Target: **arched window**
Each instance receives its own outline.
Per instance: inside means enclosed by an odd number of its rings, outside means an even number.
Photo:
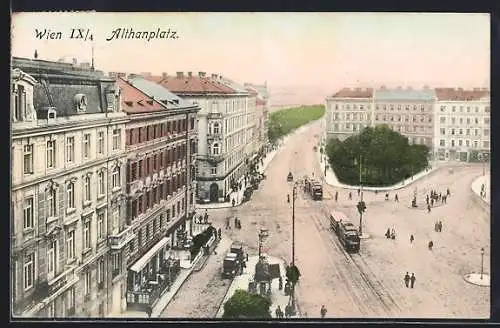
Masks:
[[[215,155],[219,155],[220,153],[220,147],[219,143],[214,143],[212,146],[212,154]]]

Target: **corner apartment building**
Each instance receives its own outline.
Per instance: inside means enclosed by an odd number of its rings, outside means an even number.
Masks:
[[[342,140],[361,131],[365,127],[386,124],[394,130],[409,138],[409,143],[424,144],[432,148],[433,128],[433,108],[436,95],[432,89],[426,88],[419,90],[398,88],[392,89],[381,87],[380,89],[364,88],[357,88],[353,89],[345,88],[330,97],[326,97],[326,113],[325,118],[326,138],[338,138]]]
[[[233,85],[229,83],[219,75],[214,74],[207,76],[205,72],[191,73],[177,72],[174,77],[164,73],[160,76],[147,77],[152,81],[156,82],[178,96],[199,106],[200,110],[197,115],[198,141],[198,153],[196,161],[197,197],[202,202],[216,202],[228,196],[233,186],[247,171],[246,161],[249,155],[247,145],[251,129],[248,125],[249,103],[249,93],[242,88],[235,89]]]
[[[169,288],[176,278],[168,269],[168,265],[175,256],[170,250],[184,248],[188,235],[192,234],[191,225],[195,207],[194,195],[195,189],[194,161],[197,147],[196,112],[200,109],[191,102],[186,102],[154,82],[136,76],[126,79],[118,78],[117,82],[122,92],[122,105],[129,118],[126,127],[127,175],[127,211],[126,220],[132,236],[127,245],[128,252],[127,263],[128,272],[127,287],[127,308],[144,309],[155,304],[163,292]]]
[[[374,92],[372,88],[358,88],[352,89],[348,88],[344,88],[339,91],[330,97],[327,97],[325,106],[326,112],[324,120],[325,132],[326,134],[325,139],[336,138],[340,140],[344,140],[350,136],[360,131],[365,127],[373,125],[373,94]]]
[[[435,104],[434,115],[435,115],[434,122],[434,142],[435,158],[440,160],[461,161],[476,161],[489,160],[490,152],[490,91],[485,88],[477,88],[470,90],[465,90],[461,88],[436,88],[436,92],[437,100]]]
[[[125,310],[126,274],[123,249],[116,241],[125,227],[124,219],[126,210],[125,193],[125,125],[127,118],[120,108],[120,95],[114,81],[91,69],[83,69],[74,64],[17,58],[13,58],[11,85],[12,148],[11,153],[12,194],[11,213],[11,293],[14,317],[102,317],[111,312]]]

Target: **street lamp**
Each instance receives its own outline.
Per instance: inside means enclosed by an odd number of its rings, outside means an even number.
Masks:
[[[484,248],[481,248],[481,269],[480,278],[481,280],[483,279],[484,265],[483,267],[484,261]]]
[[[297,180],[293,185],[292,196],[292,251],[291,266],[295,268],[295,202],[297,195],[297,187],[300,181],[301,180]],[[295,300],[294,295],[295,285],[296,284],[292,283],[291,296],[291,301],[292,313],[295,313]]]

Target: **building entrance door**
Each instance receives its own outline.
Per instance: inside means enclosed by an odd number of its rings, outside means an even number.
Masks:
[[[219,188],[217,183],[212,183],[210,186],[210,201],[213,202],[217,202],[218,200],[219,192]]]

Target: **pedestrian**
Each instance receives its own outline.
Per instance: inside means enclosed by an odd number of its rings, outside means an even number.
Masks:
[[[451,196],[451,194],[449,188],[447,188],[446,195],[447,196]]]
[[[386,238],[389,239],[390,239],[391,233],[390,228],[387,228],[387,230],[385,234]]]
[[[410,287],[413,288],[414,288],[414,283],[415,285],[416,278],[414,274],[413,272],[410,278]]]
[[[430,241],[428,244],[428,249],[431,250],[432,250],[433,246],[433,241]]]
[[[439,220],[438,225],[439,232],[442,232],[442,221],[440,221]]]
[[[410,277],[409,273],[407,271],[404,277],[404,281],[405,285],[407,288],[409,287]]]
[[[220,241],[221,237],[221,232],[222,234],[221,229],[222,228],[218,228],[218,238]]]
[[[233,198],[231,202],[233,207],[235,206],[235,199]]]
[[[226,219],[226,223],[225,227],[226,231],[228,229],[230,229],[230,219],[228,216]]]
[[[429,203],[427,206],[428,213],[432,212],[431,211],[431,207]]]
[[[283,312],[279,305],[278,306],[276,310],[276,316],[278,319],[282,319],[283,317]]]
[[[283,288],[283,280],[281,276],[279,278],[279,290],[282,290]]]
[[[438,231],[438,224],[439,223],[435,222],[434,229],[437,233]]]
[[[146,311],[147,314],[149,318],[151,318],[152,312],[152,308],[151,306],[147,306]]]
[[[386,193],[385,195],[385,199],[386,201],[389,200],[389,193]]]
[[[248,263],[249,258],[248,253],[246,253],[246,260]]]
[[[360,190],[358,187],[357,192],[358,198],[360,195]]]
[[[338,191],[336,191],[335,196],[335,200],[337,203],[338,197]]]
[[[348,195],[349,200],[352,200],[352,194],[350,191]]]
[[[429,201],[431,202],[431,206],[433,206],[434,202],[434,198],[433,198]]]
[[[429,195],[426,195],[426,202],[428,206],[429,203]]]
[[[411,244],[414,240],[414,236],[413,233],[410,237],[410,242]]]
[[[287,318],[291,317],[291,305],[289,304],[287,304],[285,308],[285,317]]]
[[[443,198],[444,200],[445,205],[447,202],[447,197],[449,196],[444,196]]]
[[[394,199],[395,202],[399,202],[398,194],[396,192]]]
[[[327,311],[326,307],[324,306],[326,305],[322,305],[320,312],[322,320],[324,318],[325,318]]]

